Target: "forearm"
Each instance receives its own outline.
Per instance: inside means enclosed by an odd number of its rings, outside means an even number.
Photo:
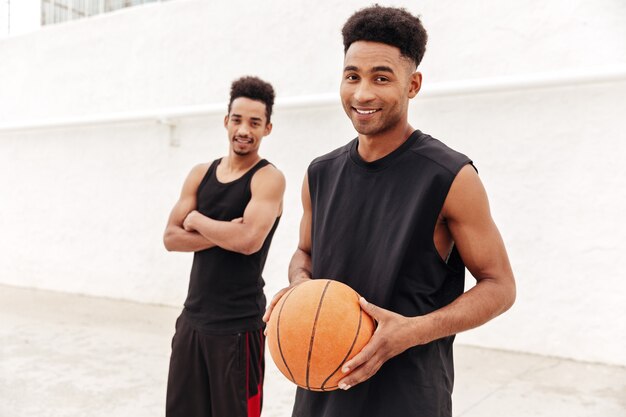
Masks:
[[[288,274],[289,282],[292,283],[305,280],[312,278],[312,264],[310,254],[299,248],[298,248],[292,257],[289,265]]]
[[[471,289],[447,306],[426,315],[411,318],[413,339],[411,345],[425,344],[438,339],[465,331],[479,326],[498,316],[510,308],[515,299],[515,285],[512,276],[510,280],[497,280],[485,279],[481,280]]]
[[[515,294],[514,280],[511,275],[510,279],[482,279],[476,286],[449,305],[424,316],[407,317],[374,305],[361,298],[360,306],[377,322],[377,328],[367,345],[354,357],[343,365],[342,372],[349,374],[339,382],[339,388],[347,389],[366,380],[376,373],[385,362],[414,346],[426,344],[432,341],[478,326],[508,309],[514,300]]]
[[[163,239],[164,245],[168,251],[189,252],[195,252],[215,247],[216,245],[197,232],[189,232],[179,227],[171,227],[166,232]]]
[[[198,214],[189,220],[189,225],[201,235],[223,249],[248,255],[257,252],[261,247],[265,237],[257,236],[253,227],[240,221],[236,222],[230,221],[219,221],[203,215]]]

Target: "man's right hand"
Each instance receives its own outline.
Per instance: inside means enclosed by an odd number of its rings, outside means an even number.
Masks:
[[[293,281],[289,286],[284,288],[280,290],[276,293],[267,307],[266,311],[262,319],[265,323],[269,322],[272,312],[275,306],[282,297],[290,290],[296,286],[311,279],[312,278],[308,278],[303,277]]]

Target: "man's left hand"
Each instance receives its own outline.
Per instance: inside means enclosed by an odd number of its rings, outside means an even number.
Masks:
[[[409,318],[374,305],[361,298],[360,302],[361,308],[377,322],[377,327],[372,337],[366,346],[354,357],[343,365],[342,372],[349,374],[339,382],[339,389],[346,390],[372,377],[386,361],[413,346],[412,339],[412,334],[414,327],[414,322]]]
[[[192,210],[186,217],[183,222],[183,226],[184,230],[188,232],[193,232],[197,230],[192,226],[192,223],[194,216],[201,214],[196,210]]]

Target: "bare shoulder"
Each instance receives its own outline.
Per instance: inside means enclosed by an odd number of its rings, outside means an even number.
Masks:
[[[183,194],[188,193],[195,193],[202,180],[206,174],[210,166],[210,163],[202,163],[194,166],[189,173],[187,177],[183,186]]]
[[[451,186],[443,207],[442,214],[446,219],[451,219],[476,215],[489,214],[489,209],[488,200],[486,191],[475,169],[471,164],[466,164],[459,172],[456,176]]]
[[[189,177],[198,177],[203,178],[206,173],[210,167],[211,163],[199,163],[192,168],[189,174]]]
[[[286,182],[284,174],[272,164],[268,164],[256,172],[253,177],[251,185],[253,190],[257,189],[276,190],[282,194],[284,190]]]

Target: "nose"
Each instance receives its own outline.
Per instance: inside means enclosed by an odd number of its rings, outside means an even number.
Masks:
[[[248,125],[246,124],[248,123],[242,123],[239,127],[237,131],[237,135],[240,136],[246,137],[249,136],[250,130]]]
[[[356,87],[354,94],[354,98],[357,103],[366,103],[371,101],[375,99],[375,96],[370,84],[362,80]]]

